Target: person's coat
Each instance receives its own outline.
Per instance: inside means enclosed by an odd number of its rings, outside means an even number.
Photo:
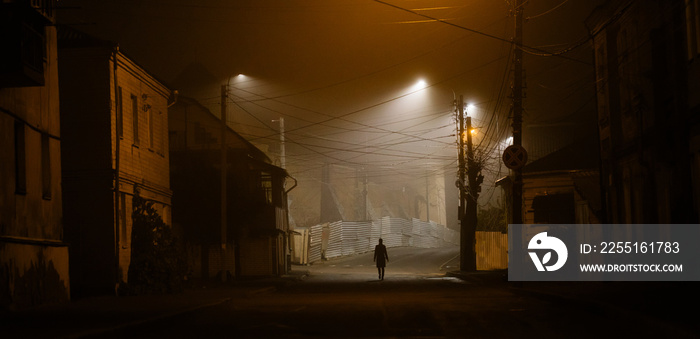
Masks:
[[[374,255],[374,259],[376,262],[376,266],[379,267],[385,267],[386,265],[386,260],[388,260],[388,254],[386,248],[386,246],[382,244],[379,244],[375,246]]]

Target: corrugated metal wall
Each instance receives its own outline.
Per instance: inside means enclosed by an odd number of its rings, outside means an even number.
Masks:
[[[310,236],[308,254],[309,257],[307,262],[309,263],[321,260],[322,233],[324,225],[313,225],[315,226],[310,227]]]
[[[311,226],[308,230],[309,241],[295,241],[295,246],[308,246],[308,248],[294,248],[295,253],[308,253],[308,258],[295,258],[296,263],[311,263],[318,260],[362,253],[374,250],[379,238],[383,238],[383,243],[388,247],[411,246],[425,248],[431,248],[459,244],[459,232],[448,229],[444,226],[431,222],[427,222],[416,219],[409,220],[398,218],[385,217],[380,219],[371,221],[341,221]],[[324,238],[324,229],[328,236]]]
[[[444,226],[415,219],[409,221],[404,219],[386,217],[379,220],[354,222],[338,222],[315,225],[307,229],[300,229],[300,237],[308,237],[307,240],[300,239],[295,242],[295,253],[299,253],[300,257],[294,259],[295,263],[302,264],[312,263],[322,259],[321,248],[326,248],[325,259],[356,254],[372,251],[381,235],[385,245],[389,247],[409,246],[424,248],[431,248],[459,244],[459,232],[449,229]],[[507,234],[496,232],[476,232],[477,270],[485,270],[508,269],[508,239]],[[323,238],[322,233],[325,226],[329,234],[327,244],[322,246]]]

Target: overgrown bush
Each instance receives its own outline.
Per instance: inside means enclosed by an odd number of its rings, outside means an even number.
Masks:
[[[134,210],[132,214],[131,260],[128,272],[127,294],[155,294],[180,292],[183,288],[183,280],[186,273],[186,268],[183,251],[181,249],[181,245],[173,233],[171,227],[164,223],[162,218],[153,206],[154,203],[143,198],[137,192],[134,196],[133,201]]]
[[[492,206],[490,205],[484,208],[478,210],[477,231],[482,231],[499,232],[506,233],[507,231],[506,212],[503,207],[499,206]]]

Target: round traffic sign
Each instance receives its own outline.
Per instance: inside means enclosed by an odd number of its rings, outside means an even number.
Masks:
[[[517,145],[512,145],[507,147],[504,151],[502,158],[505,165],[507,167],[510,169],[517,169],[521,168],[526,164],[527,160],[527,153],[525,149],[521,146]]]

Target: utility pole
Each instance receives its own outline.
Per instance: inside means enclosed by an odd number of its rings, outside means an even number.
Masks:
[[[515,9],[514,66],[513,97],[513,118],[512,122],[513,136],[513,145],[522,147],[522,121],[523,99],[523,53],[522,49],[523,37],[523,8],[525,0],[515,0]],[[522,172],[522,167],[514,169],[514,177],[512,189],[512,219],[513,224],[522,224],[522,189],[523,185]]]
[[[465,184],[466,171],[465,154],[464,134],[465,130],[464,121],[464,105],[463,96],[461,95],[456,103],[458,128],[458,172],[459,178],[457,184],[460,194],[460,198],[458,216],[460,223],[460,270],[465,270],[472,266],[469,263],[469,239],[470,241],[469,230],[466,218],[466,199],[467,194]]]
[[[282,169],[286,169],[285,141],[285,132],[284,117],[280,117],[278,121],[280,125],[280,165]],[[285,258],[285,273],[287,273],[287,269],[291,269],[291,264],[289,248],[289,244],[291,240],[291,232],[285,231],[285,240],[283,244],[284,248]],[[285,206],[289,206],[288,195],[284,198],[287,199]]]
[[[221,232],[221,260],[222,270],[221,281],[225,283],[227,279],[226,260],[227,228],[227,146],[226,142],[227,126],[227,108],[228,90],[227,85],[221,85],[221,120],[222,124],[221,137]]]
[[[279,121],[280,127],[280,164],[281,168],[286,169],[286,159],[285,138],[285,129],[284,118],[282,117],[281,116],[279,120],[273,120],[273,122],[275,122]]]
[[[475,235],[477,223],[477,201],[480,190],[480,185],[484,177],[480,174],[481,170],[481,164],[475,159],[472,140],[472,131],[471,116],[466,116],[467,152],[467,169],[468,191],[466,195],[466,211],[465,215],[466,233],[465,239],[467,247],[463,252],[466,258],[459,268],[463,271],[476,271]]]
[[[430,223],[430,215],[429,208],[430,210],[429,195],[429,178],[427,165],[426,164],[425,177],[425,182],[426,186],[425,186],[426,206],[426,221]]]

